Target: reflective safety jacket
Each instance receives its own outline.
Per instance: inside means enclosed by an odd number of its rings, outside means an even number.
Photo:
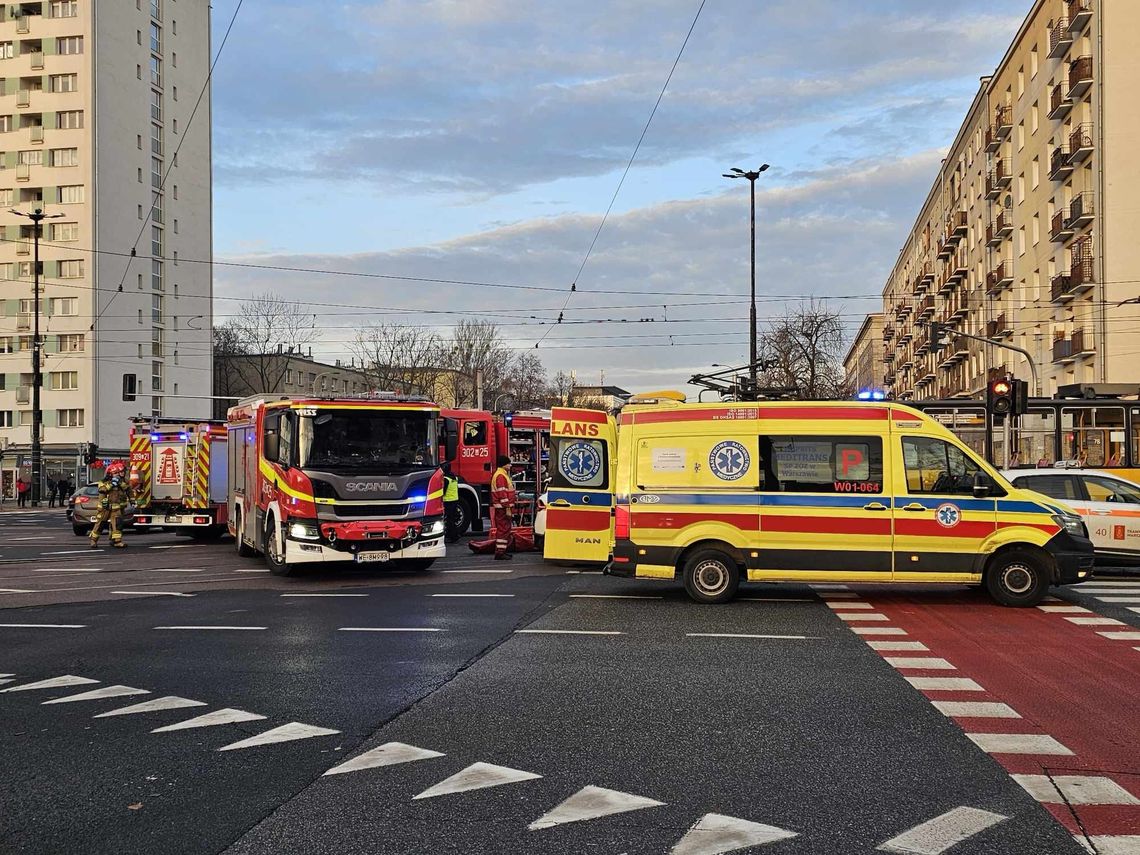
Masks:
[[[111,480],[105,478],[98,483],[99,499],[99,509],[124,510],[131,501],[131,492],[125,481],[120,481],[119,485],[113,484]]]
[[[457,502],[459,499],[458,479],[451,475],[445,475],[444,481],[444,485],[443,501],[446,503]]]
[[[491,480],[491,499],[493,507],[506,508],[515,503],[516,499],[516,493],[515,486],[507,468],[501,466],[495,472]]]

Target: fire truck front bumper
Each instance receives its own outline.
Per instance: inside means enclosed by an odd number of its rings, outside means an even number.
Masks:
[[[440,518],[409,521],[358,521],[338,523],[314,522],[294,522],[287,529],[289,563],[316,563],[352,561],[358,563],[387,563],[392,561],[437,559],[445,556],[444,521]]]

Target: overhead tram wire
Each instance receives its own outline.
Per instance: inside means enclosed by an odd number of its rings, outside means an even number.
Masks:
[[[152,203],[142,224],[132,247],[119,284],[105,306],[95,317],[90,326],[89,331],[93,332],[99,320],[122,291],[133,261],[137,258],[137,247],[152,218],[155,204],[164,190],[166,182],[177,161],[178,154],[189,133],[206,92],[210,87],[215,68],[221,57],[237,17],[245,0],[238,0],[223,37],[209,69],[195,104],[187,121],[180,139],[157,188],[153,194]]]
[[[559,313],[559,324],[572,296],[577,291],[577,284],[605,225],[656,113],[703,10],[706,0],[701,0],[695,15],[637,142],[621,176],[605,212],[600,221],[571,285]],[[546,332],[535,345],[536,350],[549,335],[552,329]],[[590,293],[604,293],[598,290]]]

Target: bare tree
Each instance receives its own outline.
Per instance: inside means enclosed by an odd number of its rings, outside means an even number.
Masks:
[[[219,354],[218,347],[224,348],[218,383],[229,388],[244,388],[253,393],[277,391],[290,366],[290,354],[298,353],[316,339],[315,315],[299,312],[296,305],[280,300],[271,292],[264,292],[243,303],[239,315],[216,329],[214,338],[216,359]],[[225,355],[239,358],[224,359]]]
[[[527,409],[544,406],[547,399],[547,379],[546,370],[539,356],[533,353],[522,353],[515,357],[509,365],[503,382],[504,394],[508,395],[514,409]]]
[[[511,391],[503,385],[516,355],[503,341],[498,327],[490,321],[465,319],[459,323],[446,347],[445,364],[453,372],[451,378],[455,406],[474,405],[476,401],[476,376],[482,374],[485,404],[492,403],[496,395]]]
[[[767,366],[758,379],[762,387],[795,388],[800,399],[813,400],[846,397],[846,390],[842,361],[847,339],[840,316],[822,305],[811,303],[771,322],[761,341],[762,357]]]
[[[359,331],[350,349],[362,362],[365,370],[373,379],[374,387],[379,390],[434,396],[438,382],[445,371],[444,363],[447,349],[441,336],[427,327],[380,324],[372,324]]]
[[[574,385],[574,378],[565,372],[560,371],[555,374],[548,391],[548,397],[554,405],[567,405]]]

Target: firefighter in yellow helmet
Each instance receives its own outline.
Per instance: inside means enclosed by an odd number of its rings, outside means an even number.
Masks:
[[[108,523],[111,545],[116,548],[125,548],[120,527],[121,516],[134,497],[126,478],[126,467],[122,462],[116,461],[107,466],[103,479],[98,482],[99,500],[99,509],[92,521],[92,528],[90,533],[91,549],[97,548],[101,529],[104,523]]]

